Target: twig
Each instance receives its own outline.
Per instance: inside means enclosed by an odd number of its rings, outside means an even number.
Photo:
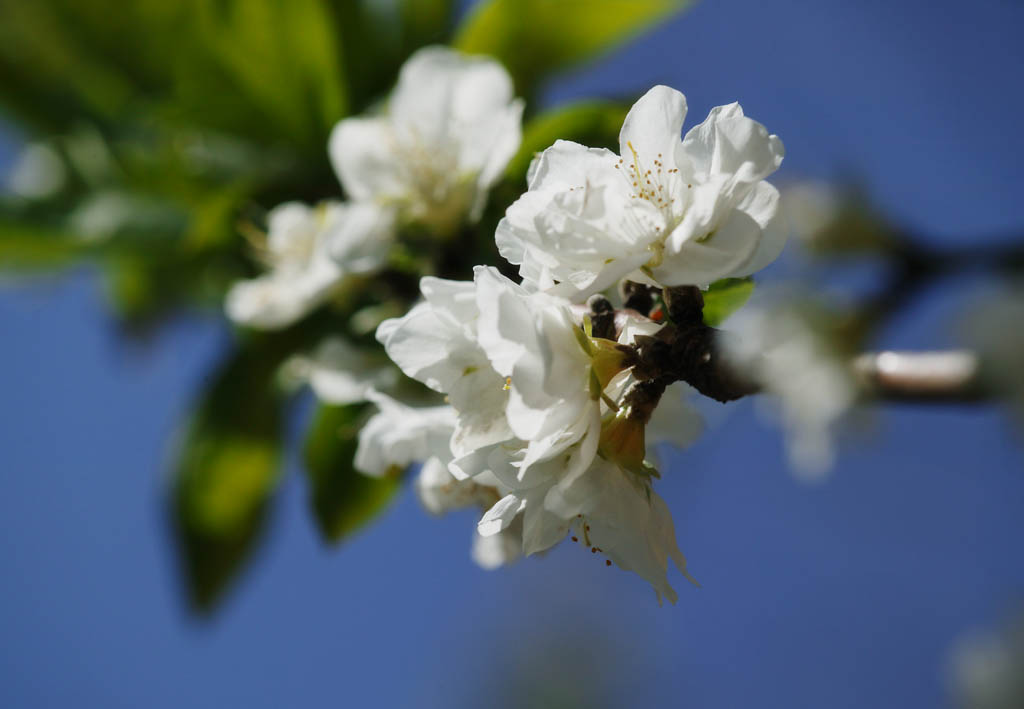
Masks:
[[[898,401],[940,403],[976,402],[987,398],[980,374],[981,370],[978,356],[968,351],[955,350],[936,352],[900,352],[888,351],[862,354],[853,361],[853,369],[865,388],[874,395],[888,401]]]
[[[638,336],[630,352],[634,375],[644,384],[645,396],[656,403],[661,391],[672,382],[684,381],[706,396],[723,403],[761,392],[761,385],[744,372],[737,369],[726,355],[725,339],[734,335],[705,325],[701,318],[703,299],[699,289],[693,287],[665,288],[663,295],[670,319],[654,336]],[[927,403],[966,403],[987,400],[991,394],[983,385],[978,355],[958,350],[939,352],[882,352],[861,354],[851,362],[852,371],[868,395],[880,400]]]

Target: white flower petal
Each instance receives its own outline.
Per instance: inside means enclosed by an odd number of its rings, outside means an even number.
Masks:
[[[337,228],[331,232],[326,245],[330,255],[346,273],[361,274],[379,270],[384,264],[393,241],[394,225],[394,216],[391,210],[382,208],[372,203],[345,204],[344,211],[339,215]]]
[[[453,351],[459,348],[461,334],[444,315],[425,303],[414,306],[404,317],[383,321],[377,330],[377,340],[383,344],[388,355],[406,375],[418,380],[436,391],[446,392],[471,364],[462,359],[450,357]]]
[[[378,392],[369,392],[366,396],[380,408],[379,412],[370,418],[359,432],[357,448],[354,459],[354,467],[362,473],[373,476],[382,476],[394,467],[403,468],[416,461],[424,461],[432,457],[437,457],[446,463],[451,457],[448,443],[454,426],[455,412],[448,406],[417,408],[408,407]]]
[[[743,211],[732,210],[718,229],[709,236],[702,239],[683,240],[676,237],[686,234],[686,221],[678,228],[678,234],[673,233],[666,245],[663,263],[652,270],[654,277],[663,285],[706,285],[716,280],[733,275],[752,258],[760,242],[762,231],[758,223]]]
[[[667,159],[675,154],[677,144],[681,141],[682,129],[687,111],[686,97],[680,92],[667,86],[655,86],[635,103],[625,118],[619,137],[620,154],[628,161],[635,151],[646,163],[651,163],[658,155]]]
[[[766,267],[776,260],[781,253],[790,231],[779,209],[779,191],[767,182],[760,182],[755,185],[741,202],[737,205],[737,209],[750,215],[762,227],[762,234],[756,249],[748,262],[734,271],[735,276],[745,276],[756,272]]]
[[[360,201],[376,200],[386,201],[404,193],[405,189],[393,151],[394,139],[386,120],[382,118],[347,118],[339,122],[333,129],[329,140],[328,151],[332,165],[349,199]]]
[[[478,532],[483,536],[490,536],[498,533],[509,526],[513,520],[525,507],[525,501],[510,493],[502,498],[486,511],[477,526]]]
[[[784,157],[784,147],[778,136],[770,135],[763,125],[744,116],[742,109],[738,103],[713,108],[704,122],[689,131],[683,141],[683,150],[699,175],[730,174],[736,183],[751,184],[765,178],[778,169]]]

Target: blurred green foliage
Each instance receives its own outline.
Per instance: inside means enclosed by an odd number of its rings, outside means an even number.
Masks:
[[[339,541],[371,519],[391,501],[400,488],[400,470],[389,476],[376,478],[360,474],[353,466],[358,432],[367,407],[363,405],[333,406],[322,405],[318,409],[307,435],[304,452],[305,466],[310,485],[312,511],[324,538],[331,542]]]
[[[189,426],[175,473],[174,512],[183,561],[188,573],[190,599],[201,610],[208,610],[251,551],[263,527],[269,508],[269,500],[279,475],[280,440],[284,401],[275,384],[275,372],[280,363],[281,349],[259,339],[240,348],[224,362],[204,396]]]
[[[521,95],[529,96],[539,82],[553,70],[574,65],[607,51],[689,4],[687,0],[492,0],[479,4],[456,33],[455,46],[467,52],[489,54],[499,58],[511,72]]]
[[[465,279],[475,263],[498,263],[492,230],[509,204],[525,189],[525,173],[532,156],[559,137],[612,148],[626,107],[614,101],[586,102],[538,116],[535,98],[542,82],[557,70],[583,62],[631,38],[686,3],[675,0],[484,0],[458,25],[452,0],[136,0],[128,4],[114,0],[0,0],[0,110],[5,121],[46,154],[44,189],[0,192],[0,271],[38,271],[91,262],[104,276],[114,309],[127,332],[147,331],[184,306],[221,307],[228,286],[261,270],[244,235],[260,232],[267,209],[287,200],[313,201],[343,196],[325,154],[328,135],[339,118],[373,109],[385,98],[408,54],[429,43],[451,43],[471,53],[492,53],[505,63],[528,104],[524,144],[493,195],[483,219],[440,252],[414,235],[401,242],[407,250],[381,278],[363,281],[299,326],[277,333],[239,337],[197,402],[173,477],[172,509],[189,595],[197,609],[211,609],[256,548],[280,478],[280,431],[289,396],[277,387],[277,368],[293,354],[309,349],[327,332],[370,343],[374,313],[401,313],[416,296],[416,277],[428,273]],[[351,462],[361,411],[356,408],[322,408],[315,417],[305,448],[313,512],[325,539],[336,542],[380,511],[398,488],[396,479],[373,480],[354,473]]]
[[[703,294],[704,301],[703,320],[709,326],[716,327],[722,323],[734,312],[744,305],[753,293],[755,285],[752,277],[744,278],[728,278],[714,282]]]

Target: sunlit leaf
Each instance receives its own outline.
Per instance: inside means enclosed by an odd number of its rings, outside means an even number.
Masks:
[[[706,325],[717,326],[723,322],[734,312],[744,305],[750,297],[755,287],[753,279],[748,278],[727,278],[715,282],[703,293],[704,301],[703,318]]]
[[[538,81],[554,71],[591,58],[637,36],[641,32],[689,4],[687,0],[485,0],[472,11],[457,32],[455,46],[467,52],[493,55],[503,62],[512,74],[522,95],[529,96]]]
[[[195,100],[220,99],[219,106],[225,101],[241,102],[262,121],[271,123],[277,136],[284,137],[309,150],[322,151],[330,128],[348,109],[339,39],[325,0],[224,0],[214,3],[203,0],[193,0],[190,6],[205,55],[199,55],[200,60],[208,61],[226,73],[227,83],[219,87],[225,94],[222,98],[212,94],[208,82],[212,75],[180,75],[179,80],[196,82],[189,95]],[[189,102],[194,110],[201,111],[202,106]]]
[[[282,400],[274,384],[274,373],[280,361],[279,353],[270,347],[248,346],[237,351],[217,372],[188,429],[173,480],[173,505],[177,536],[190,600],[199,611],[211,610],[254,551],[267,517],[269,503],[279,477],[279,440],[282,417]]]
[[[357,435],[365,408],[361,405],[321,406],[316,413],[305,444],[305,463],[311,490],[311,505],[323,538],[330,542],[339,542],[382,512],[400,488],[399,475],[376,478],[363,475],[353,468],[353,460],[357,443]]]

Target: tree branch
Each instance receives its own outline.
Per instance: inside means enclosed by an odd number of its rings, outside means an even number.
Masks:
[[[862,354],[853,361],[852,366],[857,377],[868,391],[878,397],[886,400],[928,403],[964,403],[981,401],[988,398],[980,373],[981,369],[978,356],[968,351],[955,350],[951,351],[917,352],[899,352],[889,351]]]
[[[649,399],[655,405],[665,387],[676,381],[684,381],[706,396],[723,403],[761,392],[761,386],[752,377],[737,369],[726,355],[727,339],[736,336],[704,324],[701,317],[703,296],[697,287],[665,288],[663,296],[670,320],[653,336],[638,336],[632,348],[627,348],[634,374],[643,385],[637,393],[646,406]],[[849,364],[856,379],[870,396],[885,401],[928,403],[966,403],[987,400],[991,394],[983,385],[978,355],[967,351],[958,350],[939,352],[898,352],[888,351],[861,354]],[[594,298],[589,304],[592,318],[601,323],[599,336],[613,338],[620,329],[628,311],[617,311],[614,325],[609,323],[609,306],[605,300]]]

